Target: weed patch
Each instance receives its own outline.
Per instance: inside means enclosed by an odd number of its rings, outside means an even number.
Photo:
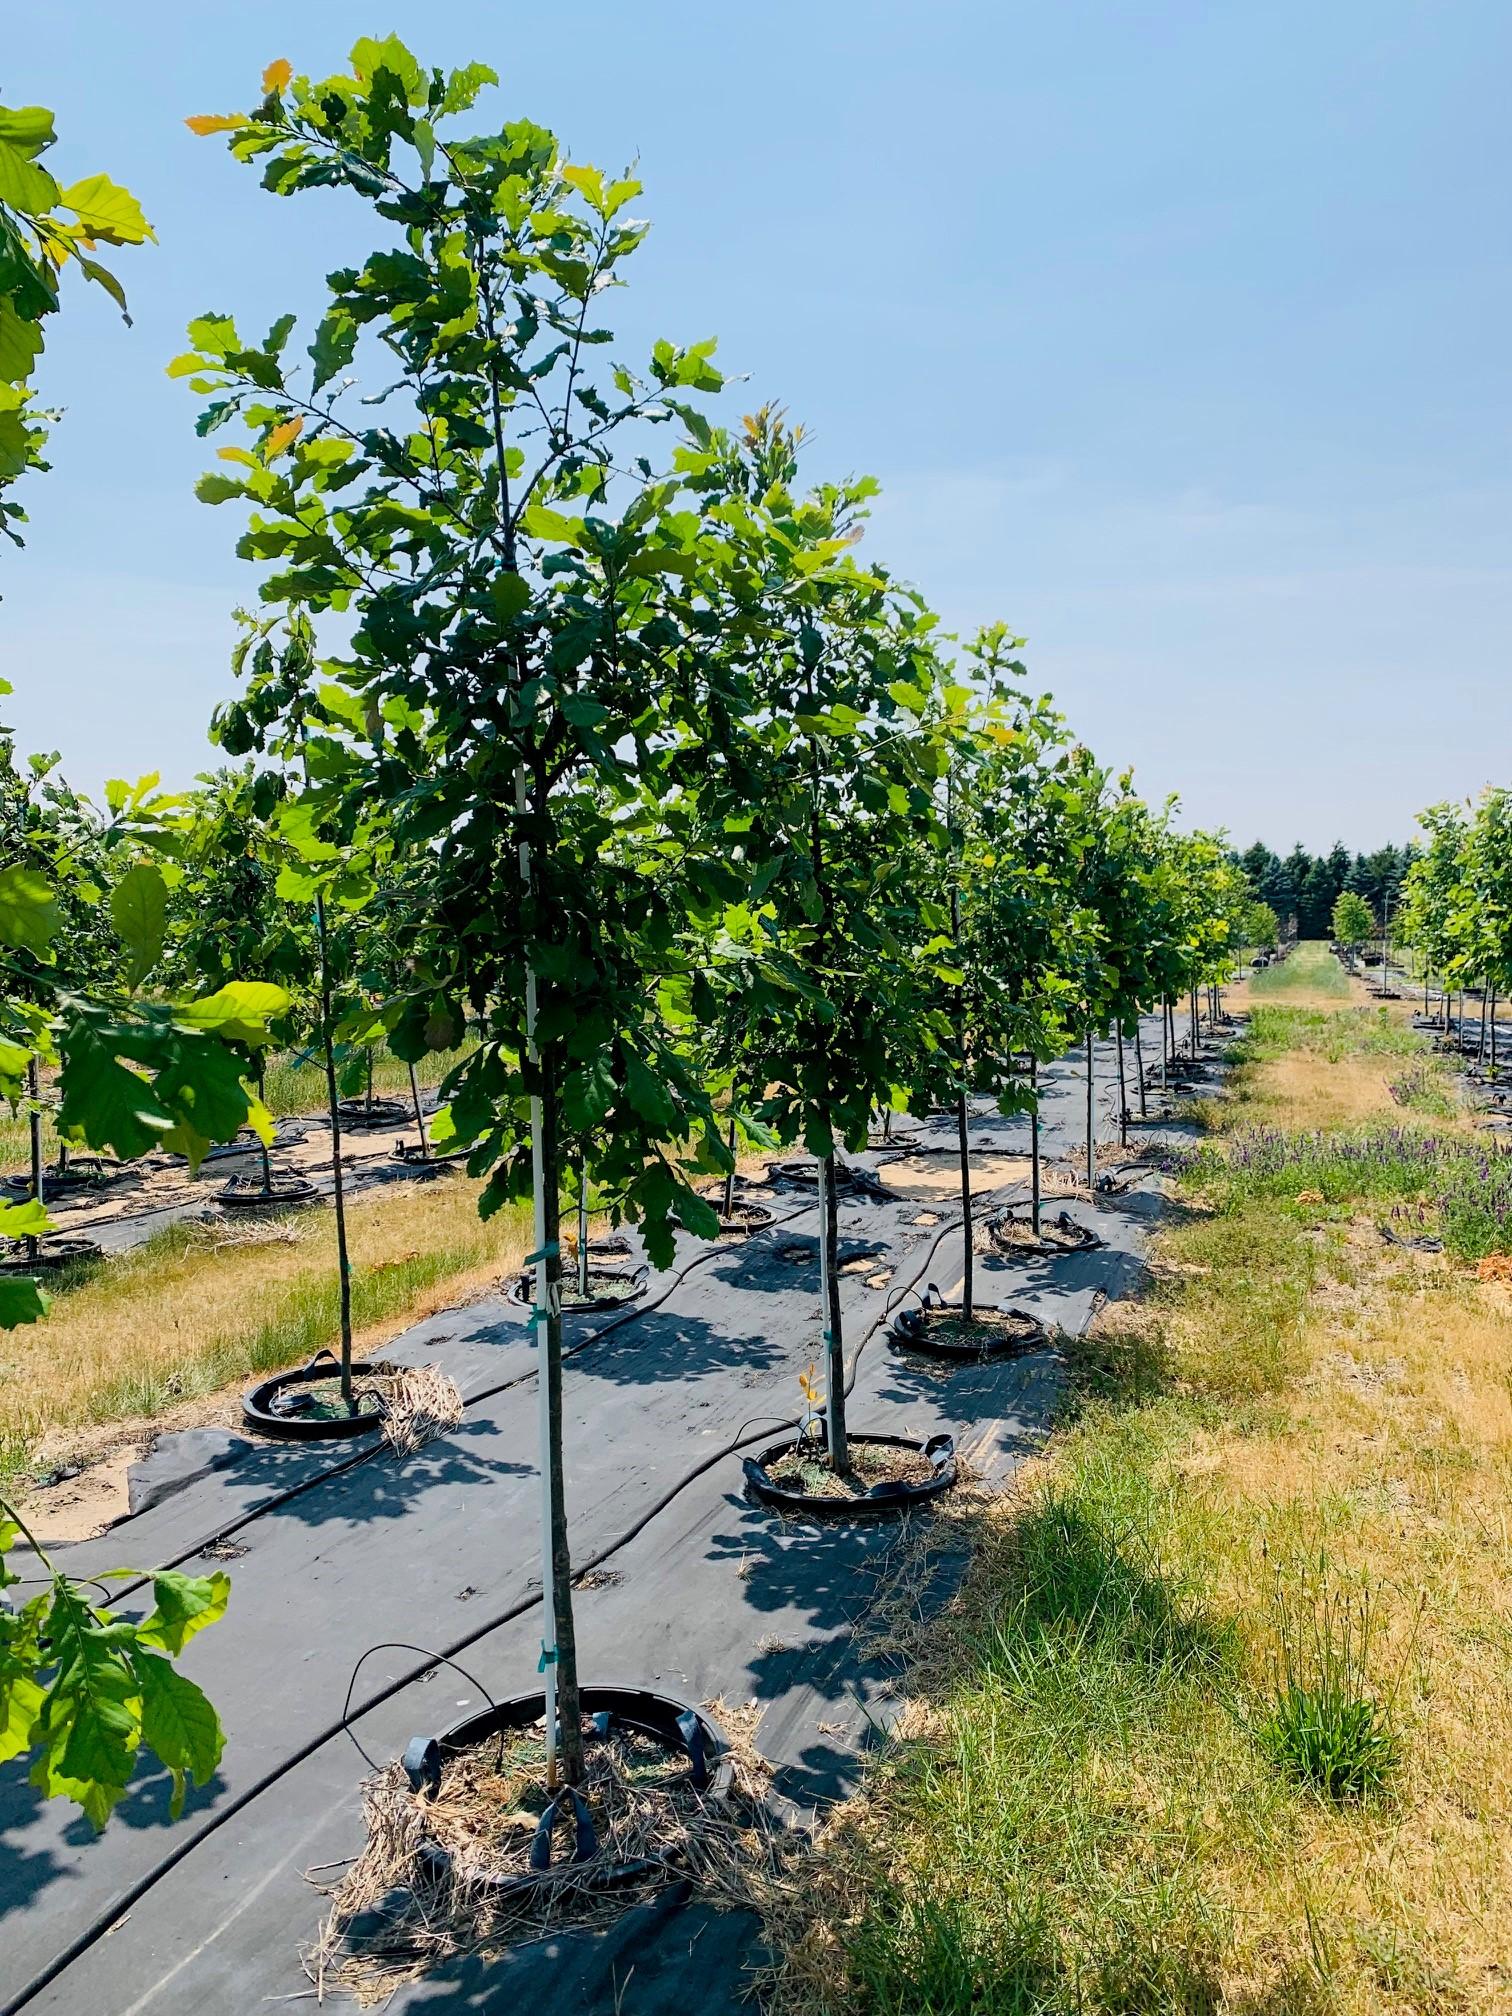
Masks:
[[[1275,1637],[1275,1664],[1265,1710],[1256,1730],[1261,1744],[1282,1767],[1323,1798],[1340,1804],[1382,1794],[1400,1758],[1400,1741],[1394,1722],[1394,1693],[1383,1699],[1372,1692],[1372,1641],[1375,1610],[1371,1588],[1342,1588],[1331,1582],[1326,1556],[1303,1574],[1275,1572],[1271,1593],[1271,1613]]]

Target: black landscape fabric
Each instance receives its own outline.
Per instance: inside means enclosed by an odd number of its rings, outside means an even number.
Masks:
[[[0,2011],[253,2012],[308,1989],[298,1958],[322,1911],[305,1871],[351,1857],[362,1844],[357,1784],[375,1760],[483,1705],[478,1684],[426,1655],[448,1652],[494,1696],[536,1686],[539,1633],[534,1359],[524,1314],[501,1299],[439,1314],[405,1334],[384,1355],[449,1371],[469,1401],[463,1425],[400,1463],[384,1450],[260,1445],[234,1452],[168,1437],[134,1483],[144,1509],[97,1540],[64,1551],[70,1570],[226,1563],[234,1588],[226,1620],[194,1641],[183,1663],[216,1702],[228,1735],[220,1773],[171,1821],[166,1776],[144,1769],[103,1836],[62,1802],[41,1803],[17,1765],[0,1769]],[[820,1354],[814,1200],[774,1189],[778,1224],[752,1241],[716,1247],[689,1240],[672,1275],[653,1275],[646,1303],[615,1318],[569,1318],[565,1442],[575,1570],[612,1569],[576,1598],[583,1676],[761,1707],[757,1744],[775,1767],[775,1794],[800,1818],[855,1787],[874,1727],[887,1725],[896,1674],[855,1642],[901,1538],[897,1524],[820,1528],[783,1523],[744,1499],[738,1450],[772,1440],[799,1410],[797,1376]],[[946,1192],[924,1209],[916,1199],[841,1202],[842,1256],[870,1263],[842,1275],[848,1345],[859,1347],[849,1416],[855,1429],[920,1436],[948,1429],[975,1475],[999,1484],[1041,1443],[1060,1388],[1055,1350],[950,1370],[898,1350],[882,1334],[887,1314],[932,1279],[949,1296],[963,1271],[960,1215]],[[696,1901],[632,1910],[608,1933],[564,1937],[435,1973],[388,2005],[395,2010],[510,2009],[549,1990],[553,2009],[734,2009],[760,1935],[749,1914],[711,1912]],[[1053,1332],[1083,1330],[1102,1297],[1129,1292],[1157,1197],[1139,1184],[1123,1196],[1069,1207],[1097,1223],[1105,1248],[1012,1264],[977,1256],[979,1294],[1026,1308]],[[1082,1081],[1070,1062],[1051,1073],[1045,1100],[1047,1153],[1069,1159],[1079,1139]],[[1027,1146],[1027,1123],[978,1113],[971,1134],[1016,1155]],[[384,1640],[426,1649],[375,1651],[358,1674],[349,1731],[341,1723],[354,1664]],[[1018,1184],[980,1193],[981,1208],[1024,1196]],[[1117,1133],[1105,1096],[1098,1133]]]

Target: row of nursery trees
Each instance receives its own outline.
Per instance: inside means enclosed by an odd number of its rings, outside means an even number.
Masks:
[[[1439,803],[1419,815],[1427,845],[1408,871],[1396,933],[1415,953],[1423,971],[1425,1012],[1430,984],[1436,980],[1442,988],[1442,1016],[1447,1029],[1454,990],[1460,990],[1460,1016],[1464,1017],[1464,989],[1474,987],[1482,992],[1482,1045],[1489,1029],[1490,1059],[1496,1065],[1496,1007],[1512,990],[1512,789],[1492,786],[1468,804]]]
[[[958,1118],[963,1209],[972,1209],[965,1120],[972,1095],[1034,1116],[1039,1070],[1071,1045],[1133,1042],[1143,1102],[1140,1012],[1181,1003],[1196,1034],[1199,992],[1223,979],[1254,921],[1252,896],[1218,836],[1181,833],[1025,691],[1017,640],[995,625],[958,650],[917,592],[858,556],[872,482],[803,482],[801,431],[768,406],[731,428],[706,410],[723,383],[710,343],[657,343],[644,367],[616,358],[604,310],[647,229],[627,214],[640,185],[567,160],[553,135],[524,120],[468,138],[453,132],[493,73],[428,71],[392,37],[356,44],[349,74],[312,81],[274,63],[253,110],[192,119],[282,198],[338,187],[367,206],[371,248],[329,276],[326,306],[303,348],[286,313],[257,341],[225,313],[200,316],[172,370],[204,398],[200,434],[227,437],[198,494],[246,514],[237,551],[260,568],[260,602],[236,653],[241,685],[212,730],[233,766],[140,839],[135,816],[122,837],[182,972],[269,991],[262,1027],[225,1031],[252,1080],[268,1018],[299,1016],[325,1050],[384,1041],[401,1060],[457,1051],[434,1127],[438,1146],[465,1150],[485,1215],[528,1200],[543,1409],[543,1669],[568,1779],[582,1767],[562,1450],[562,1210],[580,1195],[639,1228],[653,1263],[671,1261],[678,1229],[712,1236],[740,1149],[802,1142],[817,1163],[828,1461],[848,1465],[835,1199],[842,1159],[895,1111],[950,1107]],[[257,880],[257,904],[220,909],[205,883],[232,873]]]
[[[53,1092],[59,1138],[131,1158],[160,1147],[181,1152],[196,1166],[214,1142],[231,1138],[249,1121],[269,1131],[247,1082],[249,1059],[261,1054],[287,998],[278,986],[235,977],[224,984],[162,970],[161,861],[171,861],[182,836],[182,810],[145,783],[111,787],[103,814],[86,805],[55,778],[51,758],[18,767],[7,735],[0,759],[0,1091],[14,1108],[36,1112],[44,1079]],[[18,1558],[16,1543],[32,1539],[16,1510],[0,1497],[0,1762],[25,1756],[40,1794],[74,1799],[99,1826],[122,1796],[144,1746],[169,1770],[180,1799],[188,1776],[206,1783],[220,1755],[223,1734],[211,1703],[174,1662],[188,1641],[224,1612],[227,1578],[156,1572],[146,1615],[123,1614],[101,1599],[102,1583],[79,1583],[56,1569],[39,1546]],[[52,114],[40,106],[0,107],[0,541],[21,545],[20,485],[43,471],[52,412],[40,402],[34,380],[67,273],[98,284],[125,309],[122,285],[101,258],[102,247],[137,245],[152,234],[134,197],[100,173],[62,185],[46,163],[55,138]],[[0,1265],[0,1328],[41,1319],[48,1301],[25,1266]],[[28,1202],[0,1205],[0,1235],[28,1253],[51,1228],[37,1181]]]

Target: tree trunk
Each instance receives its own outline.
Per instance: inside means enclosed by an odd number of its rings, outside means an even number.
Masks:
[[[542,1652],[548,1682],[555,1678],[555,1717],[562,1772],[569,1784],[580,1784],[585,1771],[572,1588],[571,1556],[565,1496],[563,1423],[560,1210],[561,1159],[558,1132],[558,1106],[553,1058],[541,1061],[542,1096],[538,1105],[540,1152],[536,1205],[537,1224],[545,1234],[537,1249],[545,1254],[544,1262],[537,1262],[537,1315],[544,1271],[545,1305],[544,1391],[540,1405],[543,1461],[546,1467],[545,1516],[547,1529],[543,1537],[550,1565],[549,1584],[553,1644]]]
[[[273,1184],[269,1147],[259,1133],[257,1137],[262,1171],[262,1191],[264,1196],[271,1195]],[[265,1105],[265,1054],[260,1047],[257,1053],[256,1080],[259,1103]]]
[[[818,1158],[821,1317],[826,1378],[826,1408],[829,1464],[835,1472],[848,1472],[850,1465],[844,1382],[845,1368],[838,1271],[838,1210],[834,1153]]]
[[[1116,1026],[1116,1046],[1118,1079],[1120,1147],[1127,1149],[1128,1144],[1127,1127],[1128,1117],[1123,1040],[1121,1022]]]
[[[409,1080],[422,1160],[428,1162],[430,1158],[428,1136],[421,1094],[415,1067],[412,1061],[408,1067]]]
[[[1087,1180],[1089,1192],[1095,1192],[1095,1126],[1094,1103],[1094,1042],[1089,1010],[1086,1040],[1086,1153]]]
[[[1040,1118],[1038,1100],[1037,1057],[1031,1054],[1030,1067],[1030,1085],[1035,1097],[1031,1110],[1031,1220],[1033,1235],[1038,1241],[1041,1229],[1041,1157]]]
[[[962,1316],[964,1324],[970,1324],[973,1318],[973,1287],[974,1263],[971,1209],[972,1205],[971,1178],[968,1139],[968,1112],[966,1091],[963,1083],[957,1089],[957,1122],[964,1249]]]
[[[1483,985],[1482,992],[1479,1035],[1477,1053],[1477,1063],[1483,1062],[1485,1058],[1487,1039],[1487,991]]]
[[[366,1052],[366,1087],[365,1104],[370,1110],[373,1104],[374,1094],[374,1051],[370,1045]]]
[[[542,1056],[537,1043],[538,991],[535,970],[526,963],[526,1064],[536,1081],[530,1090],[534,1251],[534,1305],[531,1322],[538,1355],[538,1458],[542,1472],[541,1525],[542,1631],[540,1667],[544,1683],[548,1786],[558,1782],[558,1744],[561,1768],[569,1784],[578,1784],[585,1773],[563,1466],[560,1180],[561,1176],[554,1055]],[[522,829],[518,843],[519,875],[527,914],[532,908],[531,844]],[[530,806],[524,766],[516,771],[516,811],[522,820]]]
[[[1190,1055],[1195,1062],[1199,1054],[1199,1026],[1198,993],[1197,987],[1194,983],[1190,990]]]
[[[1162,1095],[1168,1092],[1168,1071],[1167,1066],[1170,1017],[1170,1003],[1168,995],[1162,999],[1161,1085]]]
[[[736,1174],[734,1158],[736,1146],[736,1124],[733,1118],[728,1121],[726,1141],[732,1164],[726,1174],[723,1196],[723,1214],[726,1220],[732,1220],[734,1213]]]
[[[818,1158],[821,1318],[826,1366],[826,1403],[829,1465],[836,1472],[849,1471],[849,1447],[844,1386],[844,1353],[838,1272],[838,1206],[835,1182],[835,1160],[832,1135],[830,1151]],[[825,873],[820,807],[820,780],[818,744],[810,739],[809,862],[819,906],[819,927],[816,948],[817,978],[825,971],[831,928],[831,911]],[[828,1046],[821,1023],[816,1032],[820,1082],[829,1094]]]
[[[956,1109],[964,1254],[962,1322],[969,1325],[973,1316],[973,1246],[971,1212],[971,1187],[968,1136],[967,1059],[968,1046],[964,994],[958,986],[954,991],[957,1079]],[[960,906],[960,868],[953,825],[953,796],[947,779],[947,818],[951,823],[952,848],[950,905],[953,953],[958,967],[962,964]]]
[[[1496,1024],[1497,992],[1494,986],[1491,991],[1490,1004],[1490,1054],[1489,1065],[1491,1077],[1495,1077],[1497,1070],[1497,1047]]]
[[[1135,1013],[1134,1034],[1136,1069],[1139,1097],[1139,1109],[1141,1121],[1148,1118],[1145,1070],[1142,1051],[1142,1037],[1139,1014]]]
[[[585,1157],[580,1154],[578,1164],[579,1192],[577,1214],[578,1282],[580,1295],[586,1301],[589,1291],[589,1241],[586,1162]]]
[[[28,1124],[30,1151],[30,1185],[32,1198],[38,1205],[45,1205],[45,1194],[40,1095],[40,1072],[37,1058],[33,1055],[28,1059],[27,1078],[30,1110]],[[25,1247],[27,1259],[34,1263],[39,1256],[40,1242],[36,1235],[28,1235]]]
[[[351,1273],[346,1223],[339,1100],[332,1033],[333,1022],[328,937],[323,893],[316,893],[316,915],[320,973],[322,1041],[329,1118],[333,1150],[333,1193],[337,1246],[340,1322],[340,1392],[350,1414],[354,1409],[351,1366],[352,1360]]]

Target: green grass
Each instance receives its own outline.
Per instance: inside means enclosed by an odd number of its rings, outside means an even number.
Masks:
[[[1368,1799],[1384,1792],[1401,1759],[1401,1740],[1395,1718],[1395,1684],[1384,1695],[1373,1691],[1375,1607],[1371,1589],[1342,1586],[1330,1574],[1326,1556],[1314,1567],[1276,1572],[1271,1599],[1276,1655],[1269,1696],[1256,1730],[1260,1743],[1283,1769],[1324,1799],[1338,1805]]]
[[[960,2011],[962,2016],[1073,2016],[1218,2009],[1216,1963],[1229,1933],[1226,1912],[1201,1882],[1197,1853],[1210,1803],[1245,1812],[1252,1836],[1287,1794],[1235,1710],[1241,1686],[1237,1635],[1190,1564],[1202,1551],[1192,1511],[1160,1476],[1161,1459],[1188,1430],[1191,1403],[1168,1400],[1126,1416],[1095,1409],[1072,1434],[1055,1482],[1011,1530],[984,1543],[942,1700],[943,1732],[897,1749],[885,1768],[888,1832],[923,1850],[909,1877],[879,1887],[845,1944],[854,2007],[881,2016]],[[1136,1760],[1143,1780],[1175,1788],[1143,1799],[1128,1775]]]
[[[1431,1048],[1425,1037],[1384,1009],[1361,1007],[1344,1012],[1291,1006],[1262,1004],[1252,1009],[1249,1024],[1231,1046],[1230,1055],[1236,1066],[1260,1063],[1292,1050],[1321,1055],[1333,1063],[1357,1055],[1427,1059]]]
[[[1241,1126],[1192,1157],[1160,1247],[1165,1264],[1140,1303],[1067,1348],[1071,1375],[1061,1434],[1016,1504],[970,1518],[974,1552],[959,1598],[916,1647],[907,1691],[929,1710],[924,1732],[885,1749],[860,1816],[839,1837],[813,1891],[825,1936],[797,1954],[823,1953],[795,2006],[866,2016],[1192,2016],[1223,2010],[1294,2016],[1332,2009],[1341,1953],[1294,1855],[1319,1809],[1350,1826],[1394,1791],[1408,1745],[1395,1705],[1408,1654],[1376,1642],[1377,1582],[1333,1563],[1318,1538],[1355,1528],[1354,1502],[1312,1496],[1309,1436],[1331,1425],[1295,1412],[1315,1363],[1314,1296],[1323,1279],[1349,1272],[1348,1252],[1329,1218],[1415,1193],[1427,1171],[1481,1184],[1482,1150],[1461,1136],[1404,1126],[1307,1136]],[[1335,1059],[1363,1053],[1414,1062],[1422,1045],[1372,1009],[1338,1016],[1259,1006],[1244,1044],[1249,1063],[1298,1047]],[[1232,1449],[1264,1444],[1270,1464],[1249,1503],[1209,1488],[1203,1452],[1219,1439]],[[1257,1948],[1248,1907],[1269,1882],[1265,1903],[1287,1938]],[[1234,2001],[1234,1955],[1267,1982]],[[1333,1206],[1298,1206],[1295,1193],[1315,1186]]]
[[[1342,1001],[1350,997],[1349,979],[1341,964],[1324,943],[1317,941],[1304,941],[1283,961],[1252,973],[1249,983],[1250,996],[1260,999],[1283,997],[1290,992],[1310,991],[1336,996]]]
[[[1363,1205],[1382,1207],[1393,1230],[1440,1237],[1451,1255],[1468,1263],[1512,1250],[1512,1158],[1472,1137],[1403,1123],[1298,1133],[1270,1127],[1238,1129],[1221,1143],[1204,1143],[1187,1159],[1184,1174],[1225,1214],[1267,1200],[1275,1212],[1304,1226],[1350,1218]]]
[[[1335,1063],[1360,1055],[1401,1061],[1387,1080],[1403,1117],[1344,1128],[1293,1129],[1235,1123],[1182,1158],[1184,1177],[1224,1213],[1264,1200],[1300,1224],[1314,1225],[1349,1215],[1362,1204],[1386,1207],[1394,1230],[1441,1236],[1449,1253],[1467,1262],[1512,1249],[1512,1159],[1482,1137],[1460,1130],[1449,1075],[1422,1035],[1381,1010],[1365,1008],[1337,1013],[1301,1008],[1257,1007],[1248,1028],[1230,1049],[1241,1074],[1289,1052],[1312,1053]],[[1204,1113],[1210,1124],[1225,1117],[1216,1104]]]

